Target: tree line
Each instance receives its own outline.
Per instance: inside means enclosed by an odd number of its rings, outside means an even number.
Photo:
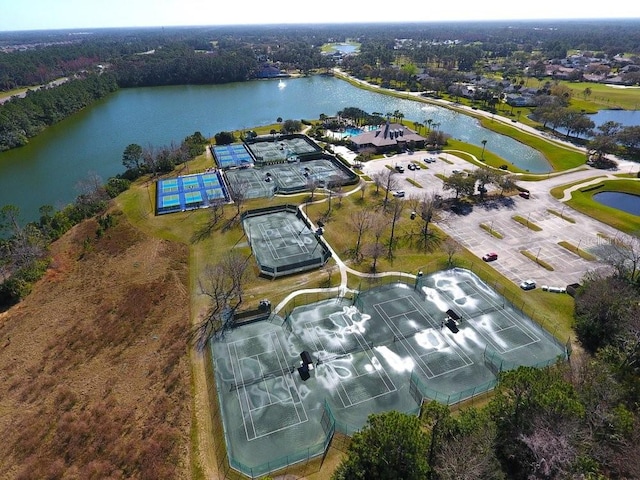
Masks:
[[[45,87],[34,90],[29,90],[24,98],[14,97],[0,106],[0,151],[22,146],[28,143],[28,139],[35,136],[46,128],[75,113],[118,89],[116,78],[111,74],[107,73],[103,74],[94,73],[81,77],[75,78],[56,87]]]
[[[74,201],[58,211],[50,205],[44,205],[39,210],[40,218],[36,221],[22,225],[19,219],[19,208],[13,205],[5,205],[0,210],[0,309],[7,308],[17,303],[31,292],[33,284],[43,276],[50,263],[48,252],[49,245],[59,238],[72,227],[87,218],[97,216],[99,227],[95,234],[99,236],[112,226],[113,217],[106,212],[110,200],[129,188],[131,181],[143,175],[153,176],[171,171],[177,166],[202,154],[208,142],[199,131],[185,138],[179,145],[173,144],[161,147],[142,147],[136,144],[128,145],[123,152],[122,163],[126,170],[122,174],[109,178],[105,183],[96,173],[90,173],[76,185],[79,193]]]
[[[47,93],[27,99],[15,99],[0,106],[0,150],[21,146],[45,127],[69,115],[118,88],[162,85],[227,83],[255,78],[262,61],[277,63],[280,68],[304,73],[325,70],[334,65],[333,58],[321,54],[320,47],[324,43],[355,38],[360,42],[360,54],[344,59],[343,66],[358,78],[375,79],[384,87],[445,92],[451,85],[466,79],[469,73],[481,74],[488,61],[500,61],[505,78],[523,77],[526,60],[537,60],[537,66],[552,58],[564,58],[569,48],[590,48],[611,57],[617,53],[638,53],[636,40],[640,35],[638,25],[632,22],[618,22],[613,29],[599,24],[589,26],[592,36],[586,37],[580,31],[586,26],[566,22],[548,31],[523,24],[515,28],[497,24],[441,25],[335,25],[311,29],[304,26],[291,26],[275,30],[267,27],[203,27],[188,29],[128,29],[93,32],[85,37],[70,37],[63,32],[45,34],[12,32],[0,36],[0,46],[8,50],[0,52],[0,90],[42,85],[63,77],[74,78],[72,87],[63,85],[45,89]],[[107,71],[116,78],[99,75],[101,86],[95,86],[94,71]],[[65,90],[58,95],[52,93],[59,89]],[[540,75],[540,70],[532,69],[533,74]]]

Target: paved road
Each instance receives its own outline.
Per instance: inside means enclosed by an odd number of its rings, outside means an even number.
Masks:
[[[500,258],[491,265],[508,278],[517,283],[529,278],[533,279],[540,285],[563,286],[580,281],[588,271],[606,268],[606,264],[599,261],[588,261],[560,246],[558,242],[565,241],[600,257],[607,253],[607,238],[620,238],[626,236],[611,227],[573,210],[549,194],[551,188],[581,180],[587,182],[594,179],[612,177],[612,173],[584,167],[561,175],[551,175],[545,180],[529,182],[519,181],[520,185],[530,190],[531,198],[527,200],[516,195],[480,206],[476,206],[467,215],[458,215],[451,212],[443,212],[436,224],[479,258],[487,252],[497,252]],[[411,171],[406,169],[407,163],[432,155],[423,153],[403,154],[368,162],[364,167],[364,173],[370,176],[376,172],[397,164],[405,166],[405,172],[397,175],[401,189],[405,191],[406,197],[419,197],[426,193],[437,193],[446,198],[451,196],[451,192],[443,191],[442,182],[435,174],[450,175],[454,169],[470,171],[476,168],[473,164],[445,152],[437,155],[437,162],[428,164],[426,169]],[[523,255],[521,250],[526,250],[553,266],[554,271],[548,271]],[[534,231],[513,220],[513,215],[518,215],[541,227],[542,231]],[[620,172],[638,171],[638,164],[621,162]],[[502,240],[481,229],[479,224],[485,224],[502,235]],[[572,223],[548,211],[553,210],[576,221]],[[423,188],[412,185],[407,178],[417,181]]]

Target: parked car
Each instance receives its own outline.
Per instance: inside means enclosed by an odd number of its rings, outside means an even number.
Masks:
[[[457,169],[453,169],[452,172],[452,174],[462,174],[463,172],[461,170]]]
[[[412,163],[411,163],[408,165],[408,169],[414,171],[412,170],[416,170],[416,165]]]
[[[400,198],[405,196],[405,192],[402,190],[398,190],[400,191],[395,191],[391,194],[395,197]]]
[[[526,191],[521,191],[519,194],[519,196],[526,199],[530,199],[530,192]]]
[[[531,290],[536,288],[536,283],[534,280],[528,279],[527,279],[520,284],[520,288],[521,288],[524,290]]]
[[[499,254],[492,252],[484,255],[482,258],[483,261],[488,262],[494,261],[498,259],[498,255]]]
[[[395,168],[396,171],[400,173],[404,173],[404,167],[403,167],[400,165],[396,165]]]

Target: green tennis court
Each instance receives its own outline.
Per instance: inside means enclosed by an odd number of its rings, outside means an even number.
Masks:
[[[219,401],[231,465],[245,474],[256,478],[305,458],[311,451],[320,456],[333,431],[327,424],[327,418],[332,419],[335,430],[351,435],[366,423],[368,415],[390,410],[418,414],[423,397],[445,403],[456,403],[494,388],[498,371],[525,365],[539,367],[550,365],[567,356],[565,347],[470,271],[454,269],[429,275],[412,284],[397,282],[360,292],[354,299],[336,298],[296,307],[284,318],[273,316],[269,320],[231,329],[211,345]],[[298,372],[302,352],[307,352],[314,362],[306,379]],[[452,315],[459,319],[451,323]]]
[[[242,225],[262,275],[276,277],[319,268],[327,261],[330,256],[328,249],[322,241],[316,231],[312,230],[299,214],[297,208],[293,206],[282,206],[266,210],[248,211],[243,216]]]

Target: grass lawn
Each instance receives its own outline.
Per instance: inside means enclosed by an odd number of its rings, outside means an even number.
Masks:
[[[622,192],[636,195],[640,195],[640,181],[625,179],[619,180],[605,180],[599,184],[585,188],[584,190],[577,190],[573,192],[572,197],[567,203],[571,207],[583,213],[626,233],[634,234],[640,231],[640,217],[604,205],[594,200],[593,196],[597,193],[608,191],[611,192]]]
[[[587,82],[564,82],[563,80],[562,84],[567,86],[572,92],[571,106],[576,108],[583,109],[590,113],[603,109],[621,108],[627,110],[635,110],[640,108],[640,104],[639,97],[640,89],[636,88],[616,88],[609,85]],[[588,95],[584,94],[587,88],[592,92]]]

